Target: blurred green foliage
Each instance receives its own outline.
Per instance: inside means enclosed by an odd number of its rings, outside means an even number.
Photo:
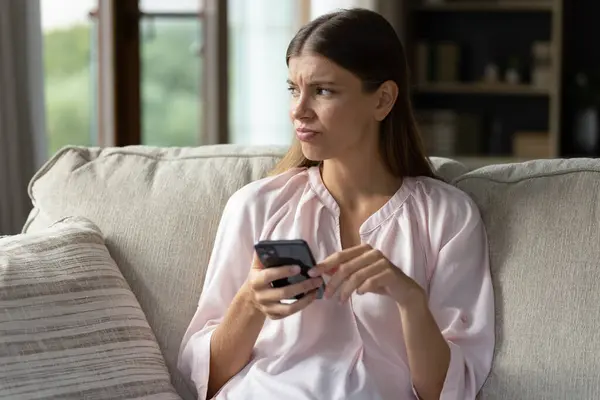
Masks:
[[[200,42],[199,21],[193,20],[145,20],[140,24],[141,38],[142,76],[142,124],[143,144],[162,146],[193,146],[199,144],[199,128],[201,124],[200,79],[202,62],[196,51]],[[68,28],[46,32],[44,36],[44,62],[46,83],[47,127],[49,139],[49,151],[51,155],[64,145],[95,145],[97,96],[97,67],[94,63],[96,41],[93,26],[79,25]]]

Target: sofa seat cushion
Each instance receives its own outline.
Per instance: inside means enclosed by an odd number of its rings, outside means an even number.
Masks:
[[[285,152],[283,147],[251,147],[231,145],[219,145],[193,148],[158,148],[143,146],[101,149],[97,148],[68,147],[56,154],[36,175],[31,182],[29,192],[35,207],[24,229],[25,233],[35,231],[64,216],[79,215],[90,219],[100,227],[105,235],[107,245],[137,297],[157,337],[178,392],[185,398],[194,398],[177,371],[176,364],[181,339],[196,309],[216,231],[222,211],[229,196],[248,182],[264,177]],[[467,170],[459,162],[435,157],[432,162],[441,176],[448,181]]]
[[[575,159],[571,160],[545,160],[512,165],[484,167],[458,178],[454,183],[472,196],[481,210],[488,233],[492,272],[496,294],[497,340],[494,366],[481,395],[481,399],[596,399],[600,397],[600,334],[598,326],[600,319],[600,194],[600,160]]]
[[[101,232],[91,222],[78,218],[68,218],[36,233],[0,238],[0,398],[40,399],[44,398],[77,399],[180,399],[171,383],[165,363],[153,333],[135,297],[106,248]]]

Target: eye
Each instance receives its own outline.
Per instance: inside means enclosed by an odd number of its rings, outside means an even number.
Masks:
[[[318,87],[316,90],[316,94],[319,95],[325,96],[329,96],[333,94],[333,91],[329,89],[323,88]]]
[[[300,95],[298,88],[293,86],[289,86],[287,90],[289,91],[292,96],[296,97]]]

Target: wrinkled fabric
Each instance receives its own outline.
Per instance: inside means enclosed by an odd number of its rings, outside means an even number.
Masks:
[[[494,345],[494,308],[486,232],[477,207],[467,195],[455,187],[431,178],[405,178],[402,186],[386,204],[362,224],[359,230],[361,241],[379,250],[397,267],[423,287],[428,296],[430,309],[451,351],[451,359],[441,398],[445,400],[474,399],[490,370]],[[280,320],[267,319],[255,345],[251,361],[216,394],[217,399],[362,399],[416,399],[412,385],[398,306],[390,297],[368,293],[361,295],[353,294],[350,301],[341,305],[335,298],[317,300],[300,312]],[[340,250],[339,207],[323,183],[318,166],[306,169],[297,168],[282,174],[250,183],[235,193],[227,203],[219,227],[198,308],[183,339],[179,361],[180,370],[195,386],[200,399],[206,398],[209,370],[211,335],[223,318],[230,303],[247,278],[253,256],[253,246],[258,240],[303,239],[309,244],[317,262]]]

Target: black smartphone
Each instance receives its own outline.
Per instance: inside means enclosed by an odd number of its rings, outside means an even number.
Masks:
[[[297,265],[301,267],[301,272],[295,276],[274,281],[271,285],[274,287],[282,287],[301,282],[310,278],[308,274],[309,270],[316,265],[315,260],[308,244],[301,238],[296,240],[278,240],[260,241],[254,246],[260,261],[267,268],[289,265]],[[322,299],[324,292],[324,283],[318,290],[317,299]],[[300,300],[306,294],[297,294],[294,299]]]

